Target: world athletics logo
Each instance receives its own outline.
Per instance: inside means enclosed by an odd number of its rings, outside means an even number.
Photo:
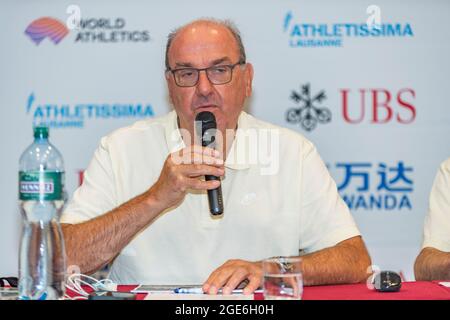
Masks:
[[[343,47],[343,42],[345,38],[359,38],[363,39],[370,38],[391,38],[396,37],[401,38],[412,37],[414,36],[412,28],[409,23],[384,23],[369,25],[366,23],[295,23],[293,13],[290,11],[286,13],[283,22],[283,31],[289,35],[289,46],[297,48],[300,47]]]
[[[69,29],[61,22],[54,18],[48,17],[44,17],[35,20],[29,24],[24,33],[37,45],[38,45],[47,37],[56,45],[69,33]]]
[[[150,33],[148,30],[134,29],[128,29],[126,19],[122,17],[110,18],[106,18],[86,17],[82,19],[79,17],[74,21],[70,16],[65,24],[57,19],[50,17],[43,17],[35,20],[27,26],[25,33],[37,46],[47,37],[56,45],[72,31],[74,43],[97,43],[101,44],[106,43],[116,44],[125,43],[145,43],[151,41]]]

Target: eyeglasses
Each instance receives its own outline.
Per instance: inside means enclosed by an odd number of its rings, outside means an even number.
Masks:
[[[219,65],[201,69],[193,68],[168,69],[173,75],[175,81],[178,86],[183,87],[191,87],[197,85],[199,80],[199,76],[201,71],[205,71],[208,79],[212,84],[219,85],[229,83],[232,79],[233,69],[238,65],[242,65],[246,63],[244,61],[240,61],[236,63],[231,65]]]

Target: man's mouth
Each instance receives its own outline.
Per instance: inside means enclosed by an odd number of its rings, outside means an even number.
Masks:
[[[198,106],[194,108],[195,112],[198,113],[204,111],[212,111],[219,108],[217,105],[204,105],[202,106]]]

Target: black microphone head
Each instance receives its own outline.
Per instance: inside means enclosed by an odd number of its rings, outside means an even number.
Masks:
[[[213,113],[208,111],[203,111],[198,113],[195,119],[196,125],[196,129],[197,133],[201,138],[202,146],[210,146],[215,140],[215,134],[217,127],[216,121],[215,117]]]
[[[203,111],[199,113],[198,113],[196,117],[195,121],[200,121],[202,124],[202,126],[207,126],[210,128],[216,128],[216,121],[215,117],[213,113],[208,111]]]
[[[399,291],[402,285],[402,282],[401,277],[398,273],[391,271],[382,271],[374,275],[373,282],[375,290],[382,292],[394,292]]]

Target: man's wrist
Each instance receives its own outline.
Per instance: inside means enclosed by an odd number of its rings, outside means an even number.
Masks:
[[[152,188],[151,187],[144,195],[144,203],[148,212],[155,212],[155,211],[159,213],[166,209],[166,208],[163,202],[156,194]]]

